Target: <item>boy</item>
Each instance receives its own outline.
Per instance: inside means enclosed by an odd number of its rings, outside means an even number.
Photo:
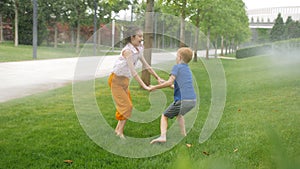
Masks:
[[[192,74],[188,64],[192,58],[193,54],[192,49],[185,47],[178,49],[177,53],[176,62],[177,64],[173,66],[170,76],[168,80],[160,84],[153,86],[149,86],[151,91],[157,89],[168,87],[172,86],[174,82],[174,102],[170,104],[170,105],[161,116],[161,120],[160,124],[161,136],[151,141],[150,144],[157,143],[161,143],[166,142],[166,137],[168,122],[168,118],[173,119],[176,115],[180,128],[182,136],[186,136],[185,123],[183,116],[193,108],[195,107],[196,103],[196,95],[194,90],[193,83]]]

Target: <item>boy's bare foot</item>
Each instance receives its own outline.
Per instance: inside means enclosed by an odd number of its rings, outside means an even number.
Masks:
[[[159,143],[165,143],[166,142],[166,138],[164,137],[159,137],[155,139],[150,142],[150,144]]]

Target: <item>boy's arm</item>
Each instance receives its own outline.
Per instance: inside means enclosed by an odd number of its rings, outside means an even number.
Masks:
[[[170,75],[169,79],[166,81],[164,81],[164,82],[154,86],[150,86],[150,91],[157,89],[159,89],[167,87],[172,87],[173,89],[173,84],[176,78],[174,75]]]
[[[164,80],[160,78],[150,65],[148,64],[144,57],[141,57],[140,60],[149,73],[153,75],[157,80],[159,84],[163,82]]]
[[[149,88],[142,80],[139,76],[135,69],[135,68],[132,61],[132,52],[128,50],[125,50],[123,53],[123,57],[125,57],[127,61],[127,63],[129,67],[131,74],[135,79],[144,89],[149,90]]]

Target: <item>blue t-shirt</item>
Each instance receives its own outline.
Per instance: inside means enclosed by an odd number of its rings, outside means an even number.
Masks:
[[[176,77],[174,84],[174,100],[175,102],[181,100],[194,100],[196,99],[196,95],[194,90],[193,83],[192,74],[188,65],[188,64],[181,63],[174,66],[173,67],[171,73],[173,75]]]

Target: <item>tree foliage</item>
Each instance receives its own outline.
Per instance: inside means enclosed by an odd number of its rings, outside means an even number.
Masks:
[[[0,3],[0,44],[4,39],[3,28],[3,24],[4,20],[3,20],[5,17],[7,21],[8,17],[10,19],[12,18],[13,12],[13,8],[11,4],[11,1],[9,0],[1,0]]]
[[[280,13],[279,13],[275,21],[275,23],[271,30],[270,35],[270,37],[271,41],[279,41],[284,39],[285,28],[283,18],[282,18]]]
[[[286,39],[299,38],[300,36],[300,28],[299,21],[294,21],[291,16],[289,16],[286,21],[285,23],[284,30],[285,31],[284,34],[284,38]]]
[[[1,0],[0,3],[0,14],[3,18],[7,18],[12,19],[14,14],[13,13],[13,8],[14,10],[12,3],[13,5],[12,0]]]
[[[157,31],[165,33],[174,37],[180,36],[181,42],[185,42],[186,35],[183,33],[189,33],[189,36],[194,36],[195,41],[193,41],[196,45],[196,41],[203,31],[208,39],[208,44],[213,44],[216,48],[220,46],[223,47],[223,42],[226,49],[234,48],[249,38],[250,33],[248,25],[248,19],[245,10],[245,6],[242,0],[159,0],[155,0],[154,12],[159,12],[168,14],[164,16],[154,16],[155,18],[154,27]],[[77,48],[82,41],[80,31],[84,25],[93,27],[94,11],[94,0],[49,0],[47,1],[39,1],[39,30],[45,30],[39,34],[39,39],[43,38],[48,29],[43,26],[51,27],[55,26],[57,22],[67,23],[71,27],[70,32],[78,31],[72,37],[77,38]],[[140,6],[137,0],[128,0],[124,1],[114,0],[102,0],[97,2],[98,7],[96,14],[98,19],[98,23],[105,24],[110,23],[117,15],[120,10],[127,9],[132,5],[137,17],[144,16],[146,5],[144,0]],[[32,17],[31,15],[32,7],[30,0],[19,1],[20,10],[20,22],[21,28],[24,32],[19,34],[31,35],[29,28],[31,29]],[[170,38],[162,35],[155,35],[155,47],[163,46],[161,42],[156,44],[156,41],[163,40],[171,45],[179,42],[174,41]],[[293,36],[288,32],[299,24],[292,22],[289,26],[290,28],[285,30],[286,34]],[[168,15],[181,17],[181,20],[177,21],[170,19],[162,18]],[[185,23],[194,23],[197,29],[191,31]],[[191,46],[196,50],[202,46],[202,42],[198,45]],[[13,2],[13,0],[3,0],[3,4],[7,4]],[[7,8],[8,13],[13,9]],[[184,45],[193,45],[191,43]],[[155,26],[160,25],[159,28]],[[43,42],[42,39],[38,41]],[[211,46],[207,46],[209,49]]]
[[[32,21],[33,15],[33,6],[31,0],[23,0],[22,3],[19,4],[19,44],[30,45],[32,45],[33,34],[32,30],[33,26],[33,19]],[[38,45],[40,45],[42,43],[46,36],[47,32],[47,30],[44,17],[43,15],[38,15]]]
[[[158,4],[162,4],[161,5],[162,12],[179,16],[184,16],[185,21],[193,23],[196,27],[196,31],[200,31],[206,34],[207,40],[206,49],[207,47],[207,58],[208,56],[208,51],[211,46],[209,45],[214,43],[214,47],[216,48],[221,44],[220,39],[224,39],[227,43],[226,42],[227,47],[235,48],[241,43],[247,40],[250,35],[250,31],[248,22],[248,18],[245,10],[245,6],[242,0],[189,0],[185,1],[163,0],[158,0]],[[193,47],[196,52],[199,45],[197,41],[199,34],[195,33],[195,44]],[[182,15],[181,12],[186,12]],[[178,27],[173,25],[176,29]],[[182,30],[184,27],[179,28]]]

